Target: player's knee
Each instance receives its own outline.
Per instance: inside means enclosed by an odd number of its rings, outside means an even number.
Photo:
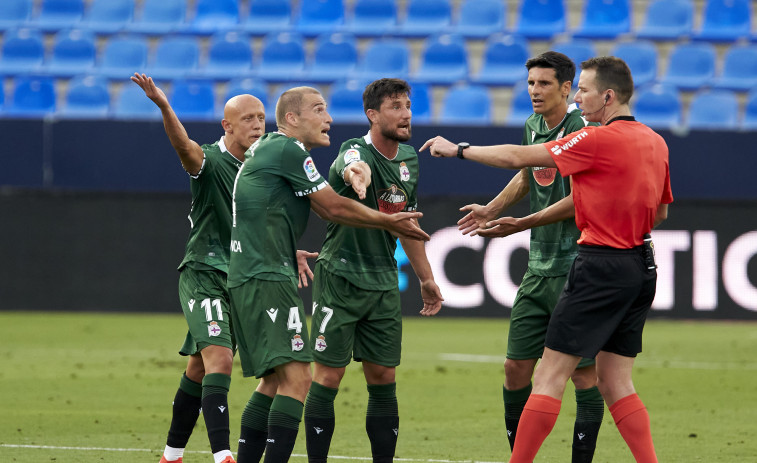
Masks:
[[[529,361],[522,361],[510,359],[506,359],[504,363],[504,368],[507,388],[512,390],[516,389],[520,389],[527,386],[531,381],[534,371],[534,364]]]

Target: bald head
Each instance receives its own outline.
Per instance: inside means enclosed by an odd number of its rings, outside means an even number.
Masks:
[[[234,117],[246,112],[254,112],[252,113],[264,112],[263,103],[255,96],[248,94],[240,94],[242,95],[237,95],[229,99],[224,106],[224,119],[230,120]]]
[[[224,109],[224,117],[222,123],[225,133],[224,138],[227,149],[241,160],[245,151],[265,133],[265,109],[263,103],[253,95],[243,94],[230,98],[226,103]]]
[[[279,97],[276,108],[276,120],[277,126],[281,128],[286,126],[286,114],[290,112],[299,115],[302,108],[303,99],[304,95],[311,94],[321,94],[317,89],[310,87],[303,86],[293,88],[286,91]]]

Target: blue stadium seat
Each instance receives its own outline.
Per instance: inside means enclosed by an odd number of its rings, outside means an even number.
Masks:
[[[264,37],[260,61],[256,67],[256,75],[264,80],[281,82],[294,81],[301,79],[304,71],[305,59],[304,39],[300,34],[292,32],[272,33]]]
[[[179,29],[184,22],[186,15],[186,4],[185,0],[143,0],[141,7],[133,21],[126,26],[126,30],[130,32],[144,34],[160,36],[167,34]]]
[[[362,95],[366,86],[361,81],[353,79],[336,83],[332,86],[327,103],[327,111],[331,116],[335,123],[362,123],[367,122],[367,117],[363,109],[363,104]]]
[[[451,24],[451,18],[452,8],[450,0],[408,0],[405,18],[397,27],[395,34],[404,37],[424,37],[432,35],[444,30]]]
[[[530,39],[549,39],[558,34],[565,32],[566,28],[566,20],[565,9],[563,0],[521,0],[516,23],[515,33],[522,35]]]
[[[513,87],[510,111],[506,121],[506,124],[510,126],[518,126],[522,127],[525,123],[526,119],[533,114],[533,107],[530,96],[528,92],[528,83],[524,81],[518,83]]]
[[[431,122],[431,90],[428,84],[410,81],[411,91],[410,97],[411,101],[412,119],[412,123],[426,124]]]
[[[252,71],[252,53],[250,37],[246,34],[235,31],[215,33],[209,40],[207,61],[198,73],[203,77],[219,80],[229,80],[237,76],[249,75]]]
[[[266,84],[262,81],[258,79],[249,77],[232,79],[228,84],[224,98],[224,103],[234,96],[244,94],[250,94],[260,99],[269,114],[273,114],[275,108],[268,108],[268,90]]]
[[[744,114],[741,126],[742,129],[746,130],[750,130],[754,131],[757,130],[757,87],[748,93],[746,100],[744,110]]]
[[[481,69],[470,79],[476,83],[494,86],[510,86],[527,79],[527,71],[524,63],[530,58],[528,43],[520,36],[498,34],[492,37],[487,41],[483,54]]]
[[[441,34],[427,39],[422,54],[420,68],[412,76],[412,80],[437,85],[449,85],[468,78],[468,68],[467,53],[464,40],[461,36],[452,34]]]
[[[103,49],[97,71],[101,75],[107,78],[117,80],[124,80],[136,72],[144,72],[146,68],[149,48],[147,39],[141,36],[125,36],[123,37],[113,37],[108,40]]]
[[[144,91],[138,86],[131,82],[127,82],[122,87],[115,101],[112,114],[115,119],[130,120],[160,120],[162,117],[160,110],[150,99],[146,97]]]
[[[134,0],[92,0],[81,21],[77,27],[89,29],[98,34],[113,34],[121,31],[129,23],[133,20],[133,16],[135,5]]]
[[[687,90],[695,90],[708,85],[714,76],[715,71],[716,51],[711,43],[686,43],[675,45],[670,53],[667,71],[661,82],[676,86],[680,89]]]
[[[285,32],[290,30],[292,22],[292,9],[291,0],[250,0],[247,18],[241,24],[243,30],[252,35],[257,36],[263,36],[275,32]]]
[[[753,88],[757,88],[757,45],[732,45],[726,52],[724,57],[723,68],[721,74],[713,80],[712,85],[716,88],[740,91],[747,91]]]
[[[735,130],[738,126],[738,113],[739,107],[737,97],[734,92],[726,90],[704,90],[695,94],[690,104],[688,114],[688,127],[691,129],[714,130]]]
[[[32,19],[33,26],[38,28],[46,32],[56,32],[62,29],[70,28],[80,21],[83,16],[84,10],[84,0],[41,0],[40,13]]]
[[[5,103],[5,98],[4,85],[0,85],[0,117],[2,117],[5,107],[4,109]]]
[[[486,86],[461,84],[450,88],[443,101],[442,110],[441,114],[437,122],[441,124],[472,125],[488,125],[492,123],[492,99]]]
[[[30,21],[33,7],[33,0],[3,0],[0,4],[0,31],[27,26],[27,22]]]
[[[312,37],[340,29],[344,23],[344,5],[342,0],[309,0],[300,2],[295,28],[296,31],[308,37]]]
[[[73,78],[68,86],[64,105],[55,115],[59,117],[70,118],[97,119],[103,119],[109,116],[110,97],[108,87],[108,82],[104,77],[92,75],[86,75]]]
[[[350,34],[337,32],[320,36],[316,41],[312,59],[305,71],[304,78],[314,82],[334,82],[338,80],[343,79],[354,69],[357,63],[357,43],[354,36]]]
[[[14,80],[14,87],[12,100],[6,111],[6,116],[29,118],[38,118],[51,115],[55,112],[56,106],[56,91],[54,79],[46,76],[17,76]]]
[[[410,51],[407,41],[396,39],[378,39],[373,41],[363,53],[359,56],[358,63],[355,69],[348,77],[365,81],[372,81],[384,77],[390,77],[406,79],[408,74]]]
[[[392,33],[397,26],[397,5],[396,0],[355,0],[352,11],[352,14],[345,19],[344,30],[359,37],[374,37]]]
[[[172,80],[186,77],[187,75],[196,73],[199,64],[200,46],[199,41],[196,37],[166,36],[168,37],[158,39],[156,47],[145,73],[157,80],[167,79]]]
[[[637,87],[656,81],[657,77],[657,64],[658,58],[657,47],[651,42],[643,40],[639,40],[634,42],[624,42],[616,44],[610,54],[624,60],[628,65],[632,73],[634,84]]]
[[[186,33],[196,35],[209,35],[219,32],[236,29],[239,25],[239,8],[237,0],[196,0],[193,17],[178,30],[182,33]]]
[[[645,15],[642,26],[635,31],[638,38],[655,40],[678,40],[687,38],[692,34],[694,11],[694,5],[692,0],[655,0],[649,4]]]
[[[178,79],[173,81],[170,97],[169,97],[171,105],[179,119],[184,120],[213,120],[215,117],[215,103],[214,86],[212,82],[201,80],[194,80]]]
[[[90,31],[82,29],[70,29],[61,31],[55,35],[54,40],[51,58],[43,67],[43,71],[55,77],[65,78],[89,72],[93,69],[95,63],[96,51],[96,44],[94,34]]]
[[[507,7],[507,3],[500,0],[465,0],[460,7],[458,20],[451,26],[450,31],[453,33],[459,34],[466,38],[475,39],[484,39],[494,34],[505,32],[506,27]]]
[[[574,63],[576,67],[576,72],[573,85],[577,86],[580,74],[580,66],[582,62],[590,58],[597,56],[596,48],[590,40],[584,39],[574,39],[572,40],[557,42],[552,46],[552,50],[556,52],[562,53],[570,58]]]
[[[668,129],[680,126],[682,122],[682,103],[679,91],[674,87],[661,84],[651,84],[643,87],[636,91],[633,100],[633,114],[637,120],[653,128],[663,128]]]
[[[45,53],[44,40],[42,33],[38,30],[34,28],[23,27],[9,30],[4,34],[2,44],[2,55],[0,55],[0,75],[13,75],[23,73],[32,73],[37,71],[41,68],[44,58]]]
[[[586,0],[584,4],[581,25],[578,29],[573,31],[573,36],[580,38],[603,39],[616,39],[618,35],[628,33],[631,28],[632,9],[630,0]]]
[[[742,38],[748,38],[750,34],[752,9],[751,4],[751,0],[706,0],[702,17],[702,24],[700,29],[695,32],[694,39],[701,40],[712,42],[721,41],[735,41]]]

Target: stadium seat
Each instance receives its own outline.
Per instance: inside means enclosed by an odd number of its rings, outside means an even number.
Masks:
[[[13,75],[23,73],[32,73],[38,71],[42,65],[44,58],[45,51],[43,35],[40,31],[34,28],[22,27],[6,31],[3,37],[2,46],[2,54],[0,57],[0,75]]]
[[[753,88],[757,88],[757,45],[733,45],[725,53],[722,71],[719,76],[713,80],[712,85],[716,88],[740,91],[747,91]]]
[[[332,33],[322,35],[316,40],[313,54],[304,74],[305,79],[316,82],[334,82],[345,78],[356,67],[358,54],[356,39],[349,33]]]
[[[527,118],[533,114],[533,107],[530,96],[528,92],[528,83],[525,81],[518,83],[513,87],[510,111],[506,120],[506,124],[510,126],[516,126],[523,127]]]
[[[558,34],[565,32],[566,28],[566,20],[565,9],[563,0],[522,0],[518,11],[515,32],[530,39],[539,39],[544,40],[549,39]]]
[[[411,101],[412,119],[412,123],[426,124],[431,121],[431,91],[428,84],[410,81],[411,91],[410,97]]]
[[[138,36],[124,37],[116,37],[110,38],[104,46],[103,50],[97,70],[99,74],[107,78],[117,80],[123,80],[128,78],[136,72],[144,72],[147,65],[148,49],[148,41],[144,37]]]
[[[671,51],[667,71],[661,82],[676,86],[680,89],[687,90],[696,90],[709,84],[714,75],[716,56],[716,50],[712,44],[703,42],[701,43],[687,43],[675,45]]]
[[[2,117],[4,110],[5,102],[5,98],[4,85],[0,85],[0,117]]]
[[[451,88],[447,93],[443,101],[442,110],[441,114],[437,122],[441,124],[470,125],[488,125],[492,123],[492,101],[487,87],[475,85],[460,84]]]
[[[552,46],[552,50],[563,54],[569,57],[574,63],[576,67],[576,72],[573,85],[577,86],[580,74],[580,66],[582,62],[590,58],[597,56],[596,48],[590,40],[584,39],[573,39],[573,40],[557,42]]]
[[[51,58],[43,67],[43,71],[53,76],[61,78],[65,78],[89,72],[93,69],[95,63],[96,51],[96,44],[94,34],[90,31],[83,29],[70,29],[61,31],[55,35],[54,40]]]
[[[413,80],[434,85],[449,85],[468,78],[468,69],[467,53],[464,40],[460,35],[443,34],[427,39],[421,58],[420,68],[412,76]]]
[[[701,28],[696,31],[693,38],[697,40],[702,40],[710,42],[726,41],[735,41],[742,38],[748,38],[750,34],[752,9],[751,4],[751,0],[706,0],[702,15],[702,23]]]
[[[81,20],[84,12],[84,0],[41,0],[40,11],[38,15],[32,19],[33,26],[38,28],[46,32],[56,32],[63,29],[74,27],[75,24]]]
[[[656,81],[657,77],[657,64],[658,58],[657,47],[651,42],[642,40],[631,42],[622,42],[615,45],[611,52],[612,55],[622,59],[627,63],[632,73],[634,84],[637,87]]]
[[[757,87],[748,93],[746,100],[744,110],[744,114],[741,126],[742,129],[747,130],[757,130]]]
[[[215,117],[215,105],[214,86],[212,82],[201,80],[192,80],[178,79],[173,82],[169,99],[172,107],[180,120],[213,120]]]
[[[256,75],[264,80],[281,82],[294,81],[301,79],[304,71],[305,59],[304,39],[300,34],[292,32],[272,33],[264,38],[260,61],[256,67]]]
[[[694,12],[694,5],[692,0],[654,0],[649,5],[644,16],[643,24],[640,28],[636,30],[636,36],[641,39],[662,40],[678,40],[688,38],[692,32]]]
[[[127,31],[135,33],[154,35],[159,36],[168,34],[180,28],[184,22],[186,14],[186,2],[183,0],[143,0],[134,20],[125,27]]]
[[[636,91],[632,101],[633,105],[632,113],[637,120],[653,128],[663,128],[668,129],[680,126],[682,121],[682,103],[679,91],[674,87],[661,84],[651,84],[643,87]]]
[[[233,79],[228,84],[224,98],[224,103],[234,96],[244,94],[250,94],[260,99],[263,104],[271,115],[273,112],[274,108],[268,108],[268,92],[266,84],[262,81],[255,78],[246,77]]]
[[[476,83],[493,86],[510,86],[527,78],[527,71],[524,64],[530,57],[528,43],[522,38],[517,36],[499,34],[492,37],[487,41],[483,54],[481,68],[477,73],[473,75],[471,80]]]
[[[208,59],[198,72],[203,77],[219,80],[229,80],[235,77],[247,75],[252,72],[252,53],[250,37],[246,34],[235,31],[228,31],[214,34],[210,38],[208,46]]]
[[[85,28],[93,31],[97,34],[113,34],[122,30],[129,23],[133,20],[133,16],[135,5],[134,0],[92,0],[89,4],[88,8],[85,12],[82,20],[76,27]]]
[[[4,31],[9,29],[27,26],[27,22],[30,21],[33,7],[33,0],[3,0],[0,4],[0,31]]]
[[[292,9],[291,0],[251,0],[249,4],[249,9],[247,17],[241,24],[244,31],[255,36],[263,36],[275,32],[285,32],[290,30],[292,21],[291,17],[292,13]]]
[[[335,123],[362,123],[367,122],[367,117],[363,109],[363,104],[362,95],[366,86],[361,81],[352,79],[336,83],[332,86],[327,103],[327,108],[328,112],[333,119]]]
[[[156,47],[145,73],[158,80],[165,79],[169,80],[183,78],[190,74],[197,72],[200,50],[199,40],[194,37],[168,36],[164,38],[158,39]]]
[[[56,107],[56,91],[54,79],[46,76],[17,76],[14,80],[14,87],[12,100],[6,111],[6,116],[29,118],[39,118],[52,115],[55,111]]]
[[[621,34],[629,33],[631,28],[632,8],[630,0],[585,0],[584,7],[582,15],[581,26],[571,34],[575,37],[580,38],[603,39],[615,39]]]
[[[447,28],[451,23],[452,4],[450,0],[408,0],[405,18],[399,24],[396,29],[395,35],[406,37],[424,37],[439,33]]]
[[[396,0],[355,0],[351,15],[345,18],[344,30],[358,37],[374,37],[392,33],[397,26],[397,5]]]
[[[193,17],[178,29],[181,32],[196,35],[209,35],[220,32],[236,29],[239,25],[239,8],[237,0],[196,0]]]
[[[115,101],[112,114],[114,119],[133,120],[160,120],[162,117],[160,110],[145,94],[143,90],[137,85],[131,82],[127,82],[122,87]]]
[[[704,90],[695,94],[690,104],[688,114],[688,127],[691,129],[714,130],[735,130],[738,126],[738,112],[739,108],[737,96],[732,92],[727,90]]]
[[[378,39],[373,41],[358,59],[358,63],[355,69],[348,77],[365,81],[372,81],[384,77],[392,77],[406,79],[408,74],[410,52],[409,47],[406,41],[397,39]]]
[[[110,97],[108,87],[108,82],[104,77],[91,75],[77,77],[71,80],[68,86],[64,105],[56,114],[56,116],[67,118],[105,119],[108,116],[110,103]]]
[[[341,28],[344,22],[344,5],[342,0],[309,0],[300,2],[295,28],[296,31],[308,37],[312,37],[326,33],[332,32]]]
[[[459,34],[468,39],[484,39],[496,33],[504,33],[506,29],[507,3],[500,0],[465,0],[460,7],[458,19],[451,27],[450,32]]]

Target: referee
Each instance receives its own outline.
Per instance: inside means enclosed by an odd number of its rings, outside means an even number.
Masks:
[[[566,383],[581,358],[596,358],[598,386],[621,434],[638,462],[657,462],[651,435],[649,415],[634,388],[631,375],[635,357],[641,351],[643,326],[655,295],[656,275],[650,231],[667,217],[668,204],[673,201],[669,177],[668,149],[662,137],[633,118],[628,104],[633,92],[633,79],[626,63],[615,57],[599,57],[584,61],[575,98],[587,120],[601,123],[600,127],[588,127],[555,141],[532,146],[503,145],[480,147],[454,144],[439,136],[428,140],[420,150],[428,148],[434,157],[460,157],[495,167],[517,169],[528,166],[558,167],[563,175],[572,175],[577,227],[581,230],[578,254],[549,324],[542,361],[536,369],[533,390],[520,420],[511,463],[531,462],[557,420]]]

